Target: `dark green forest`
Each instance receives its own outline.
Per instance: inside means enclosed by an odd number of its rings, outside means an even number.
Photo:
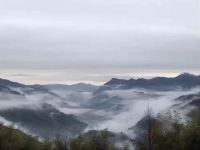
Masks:
[[[134,139],[130,139],[130,143],[132,143],[136,150],[200,150],[200,115],[199,111],[194,111],[188,115],[188,119],[185,123],[178,113],[167,113],[163,115],[159,114],[154,119],[149,120],[152,125],[148,126],[148,122],[146,128],[142,134]],[[114,144],[108,139],[112,136],[111,132],[105,131],[107,130],[96,132],[90,135],[83,134],[73,139],[67,141],[63,138],[59,136],[52,140],[45,140],[41,141],[37,139],[39,138],[29,136],[25,134],[18,130],[0,125],[0,150],[131,150],[127,144],[122,147],[118,147]]]
[[[200,112],[198,111],[193,111],[187,116],[190,118],[186,121],[182,121],[184,120],[181,118],[179,113],[175,112],[176,113],[171,113],[169,112],[163,115],[159,114],[156,118],[152,119],[151,124],[151,130],[145,135],[143,135],[144,138],[135,141],[136,146],[136,150],[200,150]],[[149,143],[149,139],[150,137],[150,141]]]

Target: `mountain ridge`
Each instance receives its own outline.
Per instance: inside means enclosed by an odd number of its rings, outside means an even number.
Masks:
[[[109,86],[109,87],[126,89],[137,88],[141,88],[153,90],[172,90],[178,87],[184,89],[189,89],[198,86],[200,86],[200,76],[195,75],[188,73],[183,73],[173,78],[165,77],[157,77],[150,79],[138,78],[140,79],[134,79],[132,78],[127,80],[125,79],[121,79],[113,78],[109,81],[104,84],[104,86]]]

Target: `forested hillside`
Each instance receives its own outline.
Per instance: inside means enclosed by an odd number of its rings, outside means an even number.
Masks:
[[[38,141],[36,138],[31,137],[27,135],[26,135],[20,131],[15,129],[9,128],[11,127],[6,127],[0,124],[0,150],[49,150],[49,145]]]
[[[42,142],[37,139],[24,134],[21,131],[0,125],[0,150],[133,150],[131,149],[140,150],[196,150],[200,150],[200,115],[199,111],[194,111],[189,114],[190,119],[188,121],[184,121],[177,112],[162,114],[158,114],[157,117],[148,119],[149,117],[140,121],[137,125],[138,126],[135,138],[130,138],[124,134],[119,134],[113,133],[106,130],[100,131],[90,131],[86,133],[82,134],[77,137],[67,141],[67,140],[59,136],[53,139],[49,140],[47,139],[42,141]]]

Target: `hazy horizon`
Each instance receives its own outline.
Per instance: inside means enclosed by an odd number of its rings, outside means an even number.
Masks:
[[[121,78],[165,76],[175,76],[183,72],[187,72],[199,74],[200,62],[199,56],[200,54],[200,6],[198,0],[162,0],[125,0],[87,0],[83,1],[79,0],[47,0],[40,1],[38,0],[5,0],[7,1],[0,0],[0,77],[28,84],[34,84],[39,83],[43,84],[50,83],[56,83],[71,84],[81,82],[96,84],[101,84],[113,77]]]
[[[200,105],[200,0],[0,0],[0,149],[19,150],[29,149],[34,150],[114,150],[175,149],[188,150],[199,149],[200,137]]]
[[[142,78],[146,79],[150,79],[156,77],[172,77],[172,78],[184,73],[194,74],[195,75],[200,75],[197,73],[186,72],[182,72],[178,73],[158,73],[148,73],[148,77],[147,74],[138,74],[132,75],[134,74],[129,74],[129,76],[125,76],[124,74],[118,75],[120,74],[113,76],[115,75],[105,76],[107,75],[101,76],[105,78],[105,80],[101,81],[88,81],[84,80],[70,81],[66,79],[63,78],[61,81],[56,80],[56,81],[53,80],[47,77],[49,77],[46,73],[45,79],[47,80],[43,80],[37,81],[38,77],[38,75],[35,76],[35,80],[31,80],[31,75],[29,76],[27,75],[27,80],[24,80],[24,78],[20,79],[19,80],[18,76],[24,76],[26,77],[26,75],[21,74],[17,75],[16,79],[15,76],[15,75],[9,77],[8,75],[4,77],[1,76],[0,79],[4,79],[29,85],[37,84],[46,85],[55,84],[72,85],[82,83],[96,85],[102,85],[107,82],[113,78],[124,79],[132,79],[130,78],[137,79]]]

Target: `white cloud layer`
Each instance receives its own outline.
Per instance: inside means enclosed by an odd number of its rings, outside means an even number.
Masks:
[[[198,71],[200,62],[198,57],[200,54],[200,2],[196,0],[103,0],[41,0],[0,0],[0,69],[23,70],[31,69],[39,71],[44,70],[53,70],[59,72],[66,69],[66,72],[71,72],[68,79],[71,81],[76,80],[92,80],[99,82],[96,78],[81,77],[75,72],[87,72],[88,76],[94,73],[99,74],[106,72],[113,74],[126,73],[132,73],[143,72],[140,70],[167,72]],[[42,80],[38,74],[37,75],[38,80]],[[34,80],[30,76],[27,80]],[[106,79],[98,79],[102,81]],[[76,76],[76,79],[71,78]]]

